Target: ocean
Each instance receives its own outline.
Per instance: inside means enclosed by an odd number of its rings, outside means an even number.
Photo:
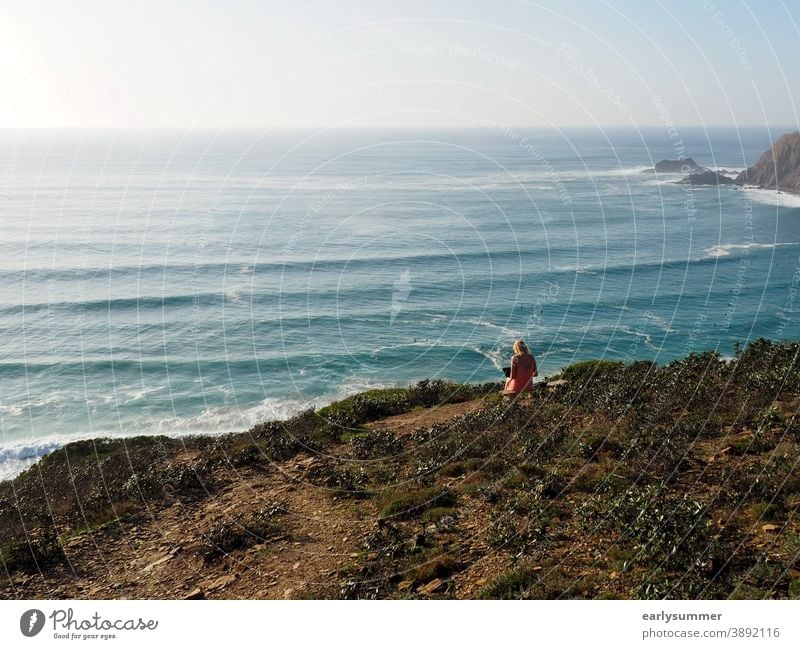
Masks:
[[[515,338],[527,340],[544,375],[588,358],[668,362],[693,351],[716,350],[726,357],[753,338],[800,339],[795,307],[800,268],[800,197],[732,186],[692,187],[673,184],[680,176],[645,172],[660,159],[690,156],[702,165],[734,173],[753,163],[785,129],[523,129],[487,124],[476,130],[107,131],[45,130],[0,131],[0,479],[12,477],[44,453],[72,439],[160,433],[174,435],[240,430],[371,387],[402,385],[430,377],[479,382],[501,379]]]

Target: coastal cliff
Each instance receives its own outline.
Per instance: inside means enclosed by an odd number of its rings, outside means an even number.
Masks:
[[[101,439],[68,444],[0,488],[0,597],[7,598],[644,598],[800,598],[800,366],[800,344],[758,340],[727,360],[712,352],[697,353],[662,367],[650,362],[585,361],[563,370],[560,379],[511,404],[501,401],[498,384],[465,385],[433,380],[404,388],[368,391],[281,422],[264,422],[247,431],[218,437]]]
[[[764,188],[795,193],[800,193],[800,132],[793,132],[781,136],[768,151],[764,152],[755,164],[739,174],[735,180],[738,185],[752,185]]]

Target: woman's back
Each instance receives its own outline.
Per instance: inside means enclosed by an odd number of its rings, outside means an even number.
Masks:
[[[532,379],[537,373],[537,368],[535,358],[529,353],[523,353],[512,356],[510,378],[506,386],[506,391],[520,392],[532,389]]]

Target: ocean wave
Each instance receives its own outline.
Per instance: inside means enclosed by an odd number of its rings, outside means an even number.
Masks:
[[[23,403],[8,403],[0,405],[0,415],[9,419],[17,418],[31,414],[38,410],[45,410],[57,404],[63,404],[69,407],[93,408],[110,406],[116,402],[120,405],[132,403],[142,400],[146,400],[148,396],[163,391],[168,385],[144,386],[119,386],[111,393],[92,393],[82,390],[73,390],[51,391],[41,395],[37,398],[28,397]],[[63,363],[55,362],[49,365],[50,369],[62,367]],[[100,362],[97,366],[111,368],[111,362]],[[126,396],[126,400],[119,399],[120,394]],[[14,364],[10,366],[15,369],[21,364]],[[28,365],[27,369],[33,373],[32,366]],[[163,366],[163,360],[159,363]],[[83,364],[79,362],[78,367]]]
[[[29,400],[23,403],[18,403],[4,404],[0,405],[0,415],[10,418],[19,417],[36,408],[45,408],[56,404],[63,403],[74,397],[77,393],[66,394],[66,392],[54,391],[41,396],[39,399]]]
[[[724,165],[716,166],[708,167],[709,169],[718,173],[727,172],[725,175],[733,176],[737,176],[747,168],[743,167],[731,166]]]
[[[9,417],[18,417],[25,413],[25,406],[18,404],[12,404],[10,405],[0,405],[0,414]]]
[[[164,385],[150,386],[146,386],[126,392],[128,399],[124,402],[125,404],[134,402],[147,399],[148,395],[155,394],[162,391],[168,387],[167,385],[163,384]]]
[[[553,271],[563,273],[570,273],[590,275],[601,275],[604,269],[611,269],[614,267],[610,265],[603,266],[599,265],[591,266],[593,265],[582,264],[584,265],[559,265],[553,266]],[[633,268],[627,263],[624,267],[629,268]]]
[[[644,345],[649,348],[655,349],[652,343],[652,335],[644,330],[626,326],[621,324],[620,330],[629,335],[643,339]]]
[[[377,381],[356,375],[344,379],[335,397],[321,397],[316,400],[317,405],[322,405],[364,391],[378,389],[384,389],[398,387],[398,383],[394,382]]]
[[[117,372],[133,371],[139,374],[146,370],[157,368],[190,374],[196,376],[198,367],[202,367],[208,373],[235,371],[245,372],[249,371],[257,372],[259,368],[265,369],[272,364],[279,363],[285,365],[285,355],[270,359],[258,358],[201,358],[174,357],[166,362],[163,356],[128,358],[91,357],[87,356],[74,359],[55,358],[45,361],[0,361],[0,376],[24,376],[28,373],[49,372],[70,376],[75,372],[83,376],[112,371]]]
[[[417,347],[429,348],[434,347],[458,347],[459,345],[437,341],[432,341],[426,338],[421,340],[415,340],[411,342],[404,342],[379,346],[373,349],[372,354],[377,355],[389,351],[393,351],[410,348]]]
[[[0,482],[14,477],[23,471],[45,455],[60,448],[69,442],[79,440],[80,436],[53,436],[38,440],[11,442],[0,447]]]
[[[496,330],[503,334],[506,338],[513,339],[520,337],[520,330],[507,327],[503,325],[499,325],[488,320],[484,319],[467,319],[461,322],[495,330]]]
[[[800,195],[794,194],[768,189],[749,187],[744,187],[742,190],[746,192],[750,198],[760,203],[778,207],[791,208],[800,208]]]
[[[453,358],[457,353],[466,351],[485,358],[489,360],[496,367],[500,368],[500,359],[502,355],[498,350],[490,349],[486,349],[473,345],[461,343],[425,339],[411,342],[406,342],[380,346],[374,349],[372,353],[376,356],[385,352],[394,352],[410,348],[420,347],[432,351],[434,350],[439,351],[449,349],[456,350],[452,355]],[[376,384],[371,381],[367,381],[368,387],[360,389],[368,389],[388,387],[397,387],[396,383],[380,384]],[[352,385],[359,386],[358,380]],[[350,385],[350,383],[345,383],[344,386]]]
[[[510,355],[510,353],[503,354],[502,350],[498,348],[489,350],[482,349],[479,347],[470,347],[470,350],[479,355],[484,357],[492,363],[495,368],[502,371],[503,364],[506,356]]]
[[[785,242],[783,243],[753,243],[737,244],[733,243],[721,244],[704,249],[707,258],[718,258],[730,256],[733,251],[740,250],[763,249],[772,249],[782,247],[791,247],[800,245],[800,243]]]
[[[227,301],[233,304],[242,305],[246,304],[242,298],[241,291],[236,289],[231,289],[225,292],[225,297]]]
[[[334,182],[323,179],[284,180],[280,184],[281,188],[291,190],[329,190],[350,186],[352,190],[363,191],[390,190],[411,190],[431,192],[465,189],[487,190],[492,189],[536,189],[540,190],[555,189],[558,182],[584,181],[596,179],[636,176],[652,166],[642,165],[597,169],[580,168],[560,169],[554,167],[544,167],[524,170],[512,169],[477,175],[451,175],[434,172],[409,173],[405,174],[387,173],[359,178],[357,183],[353,184],[353,178],[342,178]]]
[[[388,257],[372,257],[354,258],[334,257],[312,261],[271,262],[252,266],[251,279],[242,280],[238,274],[238,266],[233,269],[226,264],[210,264],[204,268],[204,278],[211,282],[192,291],[191,280],[175,276],[173,285],[185,291],[161,294],[115,295],[100,298],[97,294],[81,299],[0,303],[0,313],[50,314],[54,311],[79,311],[87,314],[210,307],[240,309],[259,303],[284,303],[295,299],[304,302],[311,298],[335,296],[339,302],[350,296],[364,298],[391,290],[390,286],[377,285],[349,287],[329,279],[339,277],[345,269],[347,277],[378,269],[383,272],[402,270],[413,264],[430,268],[436,266],[449,271],[458,264],[466,275],[485,274],[490,268],[493,283],[506,279],[519,281],[519,270],[531,266],[530,262],[541,260],[541,252],[518,249],[499,251],[468,251],[455,255],[447,253],[421,253]],[[631,263],[599,265],[583,263],[577,266],[557,264],[542,274],[557,272],[597,273],[632,268]],[[552,246],[547,252],[553,259],[575,257],[575,249]],[[423,288],[431,290],[448,287],[447,281],[438,275],[427,279]],[[236,282],[222,283],[217,290],[210,290],[217,282],[214,273],[230,273],[236,276]],[[191,267],[165,266],[149,268],[160,275],[171,274],[177,268],[187,270]],[[603,245],[582,248],[582,256],[597,256],[603,252]],[[140,267],[120,267],[113,272],[140,272]],[[101,280],[107,293],[110,281],[107,270]],[[0,272],[0,283],[6,280],[13,285],[9,277],[12,273]],[[59,271],[47,271],[47,280],[56,279]],[[141,281],[132,282],[124,286],[136,287]],[[678,262],[682,260],[672,259],[663,263]],[[314,286],[317,277],[322,284]],[[139,326],[149,326],[146,321]]]
[[[218,306],[225,300],[225,293],[207,292],[205,293],[152,296],[120,297],[80,301],[68,301],[34,302],[14,305],[4,304],[0,305],[0,310],[18,310],[30,313],[53,310],[78,310],[85,312],[135,310],[189,306]]]
[[[530,183],[543,182],[546,187],[553,187],[556,182],[583,181],[606,178],[622,178],[630,176],[635,177],[652,167],[641,165],[603,169],[588,169],[584,168],[572,169],[543,168],[539,170],[512,172],[500,175],[466,178],[471,182],[477,184],[483,181],[492,181],[499,184],[512,185],[517,185],[521,184],[526,186]]]
[[[672,327],[670,323],[664,318],[656,314],[649,310],[644,310],[633,307],[629,305],[621,304],[620,305],[610,304],[610,308],[616,308],[624,312],[629,312],[638,318],[642,329],[645,322],[667,333],[675,333],[680,330]],[[633,329],[629,330],[622,325],[622,330],[626,333],[638,335],[642,335],[642,331],[637,331]]]

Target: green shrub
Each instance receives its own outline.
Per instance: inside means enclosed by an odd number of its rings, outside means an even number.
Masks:
[[[702,503],[685,497],[673,498],[666,495],[660,486],[653,485],[643,488],[632,488],[613,498],[598,496],[587,501],[580,513],[584,524],[617,531],[627,543],[631,543],[635,551],[634,562],[654,563],[666,570],[684,571],[700,565],[708,559],[713,546],[711,542],[712,528]]]
[[[386,498],[386,503],[381,512],[381,518],[409,519],[414,518],[435,507],[453,507],[456,502],[456,496],[450,489],[433,487],[399,494],[392,494]]]
[[[590,360],[580,361],[569,366],[561,371],[561,378],[570,382],[579,383],[583,383],[589,380],[599,380],[611,372],[623,367],[623,362],[601,359],[599,360]]]
[[[53,566],[66,563],[67,559],[60,541],[53,529],[44,529],[31,534],[27,541],[10,544],[0,550],[0,563],[4,564],[6,569],[10,574],[17,571],[30,572],[38,572],[43,571]]]
[[[458,512],[457,508],[449,507],[435,507],[424,512],[420,517],[423,522],[436,524],[440,523],[443,519],[452,518],[454,519]]]
[[[411,570],[411,577],[413,582],[423,584],[427,583],[435,579],[444,579],[464,568],[464,564],[451,555],[446,553],[440,546],[426,551],[419,557],[418,557],[414,566]]]
[[[233,448],[230,454],[230,463],[235,467],[242,467],[252,465],[267,459],[267,457],[255,443],[245,443],[237,445]]]
[[[313,483],[324,487],[330,490],[332,495],[340,497],[364,497],[370,495],[367,490],[368,474],[363,466],[355,466],[350,463],[342,462],[332,458],[326,458],[317,464],[308,475],[308,479]]]
[[[519,493],[509,498],[492,512],[486,536],[487,545],[497,549],[504,549],[517,556],[525,555],[546,533],[552,513],[546,501],[542,500],[536,493]]]
[[[352,437],[351,443],[353,456],[358,459],[365,459],[386,458],[396,456],[402,449],[402,443],[391,430],[380,429],[367,431],[361,436]]]
[[[246,434],[262,454],[271,461],[284,461],[293,457],[301,451],[306,450],[312,446],[313,432],[320,424],[316,420],[308,421],[307,416],[302,415],[297,418],[284,422],[271,421],[258,424],[252,427]],[[300,421],[307,426],[296,426]]]
[[[235,550],[246,548],[265,541],[283,531],[284,527],[280,519],[285,512],[284,506],[279,503],[272,503],[266,507],[233,518],[216,521],[207,532],[205,536],[207,546],[204,555],[204,560],[210,562]]]

